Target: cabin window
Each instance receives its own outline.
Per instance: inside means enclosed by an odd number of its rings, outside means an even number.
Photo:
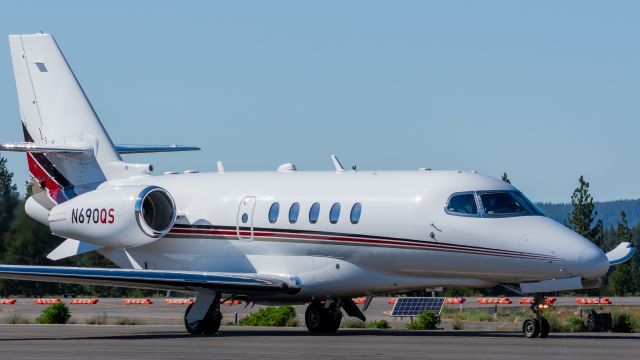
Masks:
[[[465,193],[451,196],[446,208],[447,212],[454,214],[465,215],[478,215],[478,209],[476,204],[475,197],[474,193]]]
[[[247,213],[243,213],[241,217],[242,223],[247,223],[248,219],[248,215]]]
[[[309,222],[313,224],[317,223],[319,217],[320,209],[320,205],[317,201],[316,203],[313,203],[310,209],[309,214]]]
[[[361,214],[361,209],[362,207],[360,203],[357,203],[353,205],[353,206],[350,213],[350,220],[352,224],[356,224],[359,222]]]
[[[296,202],[292,204],[289,210],[289,221],[291,224],[295,224],[297,221],[299,215],[300,205],[298,202]]]
[[[339,219],[341,206],[340,203],[334,203],[331,208],[329,214],[330,223],[335,224],[337,223]]]
[[[276,223],[279,213],[279,204],[278,202],[274,202],[271,206],[269,210],[268,217],[270,223]]]

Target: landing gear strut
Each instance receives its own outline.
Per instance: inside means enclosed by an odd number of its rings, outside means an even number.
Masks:
[[[186,330],[192,335],[213,335],[219,330],[222,318],[222,314],[220,311],[220,295],[214,294],[199,294],[194,303],[189,305],[185,311],[184,322]]]
[[[547,320],[542,316],[540,306],[544,302],[544,298],[536,294],[534,304],[531,305],[531,309],[534,313],[536,317],[532,318],[526,319],[523,324],[523,332],[526,338],[537,338],[535,337],[546,338],[550,331],[550,326]]]
[[[305,323],[308,329],[312,333],[335,333],[339,328],[342,317],[342,312],[339,306],[334,302],[328,302],[324,303],[318,302],[312,302],[307,308],[305,314]]]

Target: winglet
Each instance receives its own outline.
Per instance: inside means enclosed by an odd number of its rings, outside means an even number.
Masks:
[[[336,155],[331,155],[331,157],[332,161],[337,173],[340,173],[344,171],[344,167],[343,166],[340,162]]]
[[[636,250],[635,246],[631,243],[627,242],[622,242],[615,248],[606,254],[609,261],[610,266],[614,266],[625,262],[632,258],[635,254]]]

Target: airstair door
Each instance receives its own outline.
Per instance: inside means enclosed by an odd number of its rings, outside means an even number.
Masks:
[[[255,196],[245,196],[241,201],[239,205],[237,216],[237,231],[238,239],[248,241],[253,240],[254,235],[253,226],[253,221],[256,198]]]

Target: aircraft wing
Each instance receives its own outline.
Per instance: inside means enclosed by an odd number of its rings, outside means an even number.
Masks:
[[[615,248],[606,254],[609,261],[610,266],[617,265],[623,263],[632,258],[636,251],[636,249],[634,245],[628,242],[622,242]]]
[[[183,271],[146,270],[112,268],[92,268],[45,266],[0,265],[0,278],[21,280],[96,285],[163,290],[169,290],[195,292],[207,289],[227,294],[241,295],[264,294],[296,294],[300,289],[300,280],[296,277],[254,274],[250,273],[226,273]]]

